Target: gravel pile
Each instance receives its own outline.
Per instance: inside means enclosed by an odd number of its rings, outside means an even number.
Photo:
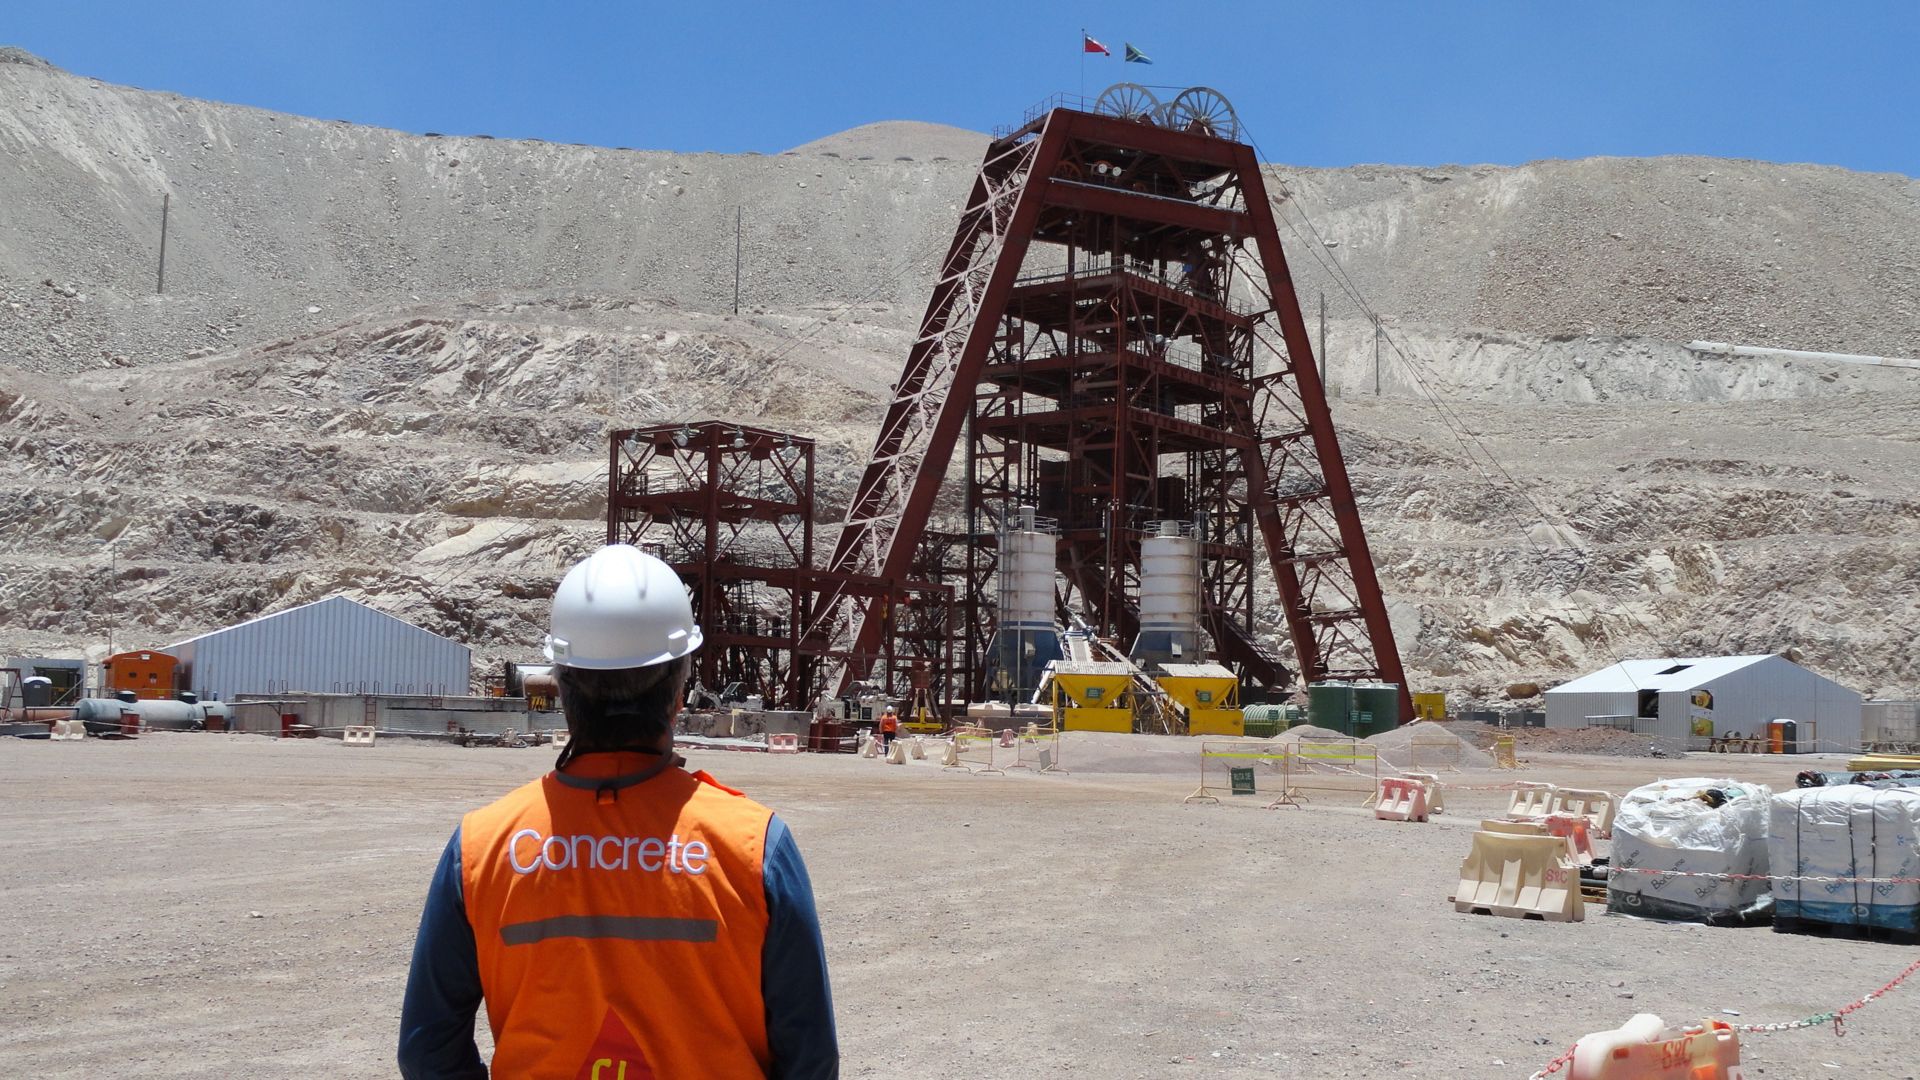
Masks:
[[[1366,741],[1375,747],[1381,760],[1397,768],[1418,770],[1491,768],[1494,764],[1492,756],[1456,735],[1444,724],[1420,721],[1371,736]]]
[[[1558,752],[1603,754],[1622,757],[1665,757],[1655,741],[1647,736],[1610,728],[1590,727],[1569,729],[1522,728],[1509,731],[1515,736],[1516,748],[1522,752]]]

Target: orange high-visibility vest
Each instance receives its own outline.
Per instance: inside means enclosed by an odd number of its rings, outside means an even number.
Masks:
[[[475,937],[482,985],[495,1044],[492,1073],[500,1077],[569,1080],[662,1080],[765,1077],[771,1061],[761,984],[761,959],[769,921],[762,862],[771,811],[699,775],[672,768],[634,786],[604,793],[570,786],[550,774],[465,817],[461,830],[465,909]]]

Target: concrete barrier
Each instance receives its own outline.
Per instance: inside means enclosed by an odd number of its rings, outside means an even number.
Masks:
[[[374,746],[376,737],[376,729],[370,726],[348,726],[343,729],[343,743],[350,746]]]

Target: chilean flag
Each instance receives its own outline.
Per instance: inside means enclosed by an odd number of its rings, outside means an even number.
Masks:
[[[1083,32],[1083,53],[1098,53],[1104,55],[1111,56],[1110,50],[1105,46]]]

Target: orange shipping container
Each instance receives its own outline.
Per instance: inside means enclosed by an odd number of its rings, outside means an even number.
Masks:
[[[108,695],[131,690],[141,700],[171,700],[176,696],[178,660],[170,654],[153,651],[130,651],[108,657],[103,664]]]

